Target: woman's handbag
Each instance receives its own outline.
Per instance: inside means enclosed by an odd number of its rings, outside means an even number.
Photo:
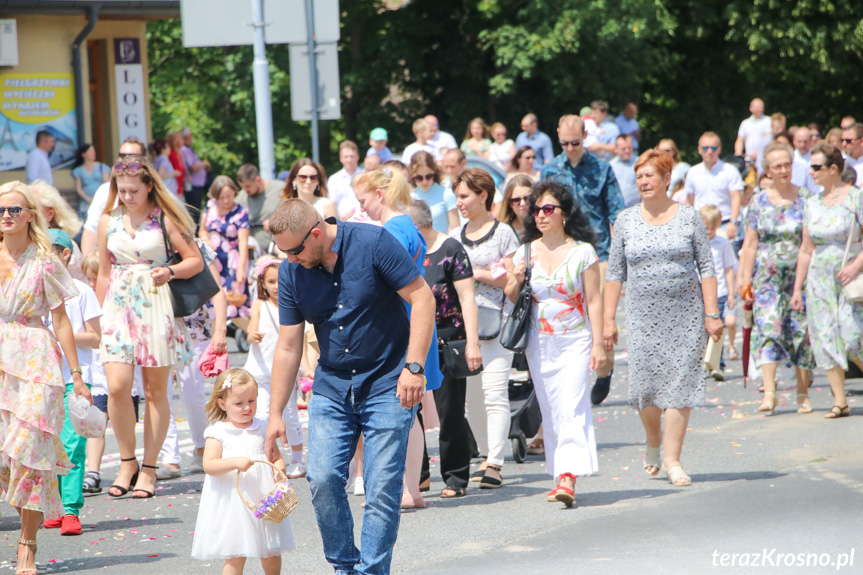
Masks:
[[[439,340],[439,349],[441,361],[440,366],[442,372],[445,377],[451,379],[462,379],[480,373],[483,369],[482,365],[476,370],[470,370],[468,366],[465,353],[467,340],[455,340],[449,341]]]
[[[203,270],[191,278],[185,279],[174,278],[168,284],[171,294],[171,301],[175,318],[180,318],[190,316],[203,306],[219,292],[221,288],[213,276],[208,266],[204,265]],[[164,212],[160,216],[160,224],[164,240],[167,257],[165,267],[180,263],[182,259],[179,253],[175,251],[166,232],[164,222]],[[200,253],[200,248],[194,243],[195,249]]]
[[[848,284],[842,286],[846,301],[855,302],[859,302],[863,301],[863,273],[859,273],[856,277],[851,280]],[[859,228],[856,216],[853,212],[851,216],[852,221],[850,226],[849,233],[843,258],[841,268],[843,268],[847,265],[851,246],[855,230]]]
[[[500,344],[506,349],[516,352],[524,351],[527,345],[533,299],[532,290],[530,284],[531,267],[530,258],[530,243],[526,243],[524,248],[525,272],[525,281],[514,304],[512,311],[503,324],[500,335]]]
[[[498,337],[501,330],[503,309],[503,300],[501,303],[501,309],[497,309],[478,306],[478,339],[483,340],[492,340]]]

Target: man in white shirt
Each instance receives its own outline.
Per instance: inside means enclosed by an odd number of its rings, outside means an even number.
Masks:
[[[37,180],[42,180],[53,186],[53,176],[49,157],[55,146],[55,139],[49,131],[41,130],[36,135],[36,146],[27,156],[25,171],[25,180],[28,185]]]
[[[805,127],[799,127],[794,133],[792,143],[795,149],[795,156],[809,164],[811,157],[811,152],[812,142],[811,133],[809,129]]]
[[[609,107],[607,102],[603,100],[595,100],[591,105],[591,118],[596,127],[596,132],[594,135],[596,140],[586,148],[591,152],[606,160],[612,159],[615,154],[616,139],[620,135],[620,131],[615,122],[608,118]]]
[[[434,150],[434,156],[437,162],[441,162],[446,151],[452,149],[459,149],[459,145],[451,134],[440,130],[438,118],[433,115],[427,115],[424,119],[429,125],[432,135],[427,142]]]
[[[339,144],[339,160],[342,165],[342,169],[333,174],[327,181],[328,195],[329,199],[336,203],[340,219],[346,220],[360,207],[350,183],[355,175],[364,171],[359,165],[359,153],[358,146],[350,140],[345,140]]]
[[[635,103],[629,101],[624,108],[623,113],[615,118],[615,123],[619,129],[621,135],[632,135],[633,151],[638,152],[641,135],[640,124],[636,118],[638,109]]]
[[[842,137],[842,148],[845,154],[845,159],[846,165],[854,168],[857,173],[857,178],[856,185],[859,186],[863,185],[863,124],[859,123],[855,123],[848,128],[843,130]]]
[[[760,98],[756,98],[751,101],[749,109],[752,115],[741,123],[738,132],[738,136],[735,143],[735,155],[740,156],[744,155],[752,160],[756,160],[761,151],[770,140],[773,134],[771,118],[764,115],[764,103]]]
[[[740,172],[733,166],[718,159],[722,150],[720,137],[715,132],[705,132],[699,139],[699,153],[704,161],[690,168],[686,176],[685,191],[688,204],[699,210],[706,205],[714,205],[720,209],[723,226],[719,228],[725,238],[734,238],[737,234],[736,222],[740,213],[741,193],[744,187]]]
[[[97,246],[97,231],[100,218],[106,207],[110,191],[110,180],[101,185],[95,193],[87,212],[87,217],[82,231],[81,250],[84,257]],[[125,140],[120,147],[118,155],[119,161],[123,161],[129,155],[137,155],[146,156],[146,145],[139,139],[132,137]]]

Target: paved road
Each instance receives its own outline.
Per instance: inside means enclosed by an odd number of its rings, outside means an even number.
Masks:
[[[442,500],[437,496],[442,488],[434,460],[432,490],[425,509],[403,513],[393,564],[393,573],[430,574],[624,573],[634,571],[675,574],[696,572],[727,573],[834,573],[842,562],[841,573],[863,573],[863,379],[848,382],[853,417],[825,422],[822,414],[833,404],[825,376],[818,372],[811,394],[816,413],[797,415],[791,370],[781,370],[780,403],[775,417],[765,417],[755,412],[760,399],[753,386],[743,389],[739,361],[730,363],[727,382],[709,382],[706,404],[693,411],[683,461],[695,484],[688,489],[674,488],[662,477],[651,478],[642,471],[643,434],[638,417],[626,403],[627,377],[625,349],[621,345],[611,396],[594,414],[601,472],[578,480],[575,509],[545,502],[544,495],[553,484],[545,473],[543,457],[531,456],[523,465],[508,461],[504,470],[505,488],[486,491],[471,487],[463,500]],[[44,572],[211,574],[221,571],[218,562],[196,562],[189,557],[203,474],[158,483],[158,497],[150,500],[112,499],[104,494],[88,497],[81,517],[86,530],[80,537],[60,537],[58,531],[40,531],[38,560]],[[324,558],[305,480],[294,482],[302,505],[290,516],[298,550],[285,555],[283,573],[332,574]],[[7,545],[0,569],[11,568],[19,520],[9,506],[3,504],[0,533]],[[105,476],[111,478],[117,465],[116,443],[109,437]],[[362,498],[349,495],[359,535]],[[437,459],[436,433],[426,432],[431,457]],[[185,451],[190,451],[186,423],[180,424]],[[260,565],[250,561],[246,573],[261,574]],[[243,356],[234,352],[231,364],[242,364]],[[786,566],[799,560],[808,566]],[[786,557],[801,552],[811,556]],[[812,561],[829,564],[817,568]]]

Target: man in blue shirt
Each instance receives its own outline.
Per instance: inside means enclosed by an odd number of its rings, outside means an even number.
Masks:
[[[322,221],[315,209],[303,200],[291,199],[280,204],[268,222],[276,245],[289,256],[279,269],[279,299],[280,333],[273,364],[271,409],[266,444],[268,454],[275,453],[277,438],[288,446],[281,414],[292,392],[302,356],[304,321],[314,325],[321,352],[314,380],[315,399],[309,404],[309,453],[307,477],[327,559],[339,575],[388,573],[399,524],[402,484],[409,431],[424,390],[424,364],[433,333],[435,301],[418,268],[403,246],[383,228],[342,222],[332,218]],[[364,472],[366,504],[362,530],[362,551],[355,547],[352,516],[345,490],[350,462],[361,433],[364,437]],[[412,306],[410,321],[403,300]]]
[[[558,135],[563,152],[542,169],[541,180],[549,179],[566,185],[572,192],[576,200],[587,215],[593,229],[597,236],[596,250],[599,260],[601,283],[600,289],[604,292],[605,276],[609,252],[612,227],[618,215],[625,207],[623,198],[615,176],[609,164],[584,148],[584,123],[578,115],[565,115],[559,120]],[[597,405],[603,401],[608,394],[614,362],[613,353],[610,353],[602,370],[597,373],[597,379],[591,395],[592,402]]]
[[[538,121],[535,114],[529,112],[522,120],[521,125],[523,132],[518,135],[515,142],[516,149],[527,145],[534,150],[535,154],[534,165],[534,169],[538,171],[554,157],[551,140],[548,135],[538,130]]]

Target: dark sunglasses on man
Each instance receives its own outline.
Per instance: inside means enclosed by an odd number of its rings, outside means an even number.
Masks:
[[[577,147],[581,146],[582,142],[580,141],[559,141],[561,148],[573,147]]]
[[[286,254],[296,256],[303,252],[305,245],[304,245],[313,230],[321,223],[319,219],[309,230],[299,245],[293,248],[288,249],[284,250]]]
[[[719,148],[719,146],[715,145],[713,146],[701,146],[701,151],[704,152],[709,152],[707,151],[716,152]]]

